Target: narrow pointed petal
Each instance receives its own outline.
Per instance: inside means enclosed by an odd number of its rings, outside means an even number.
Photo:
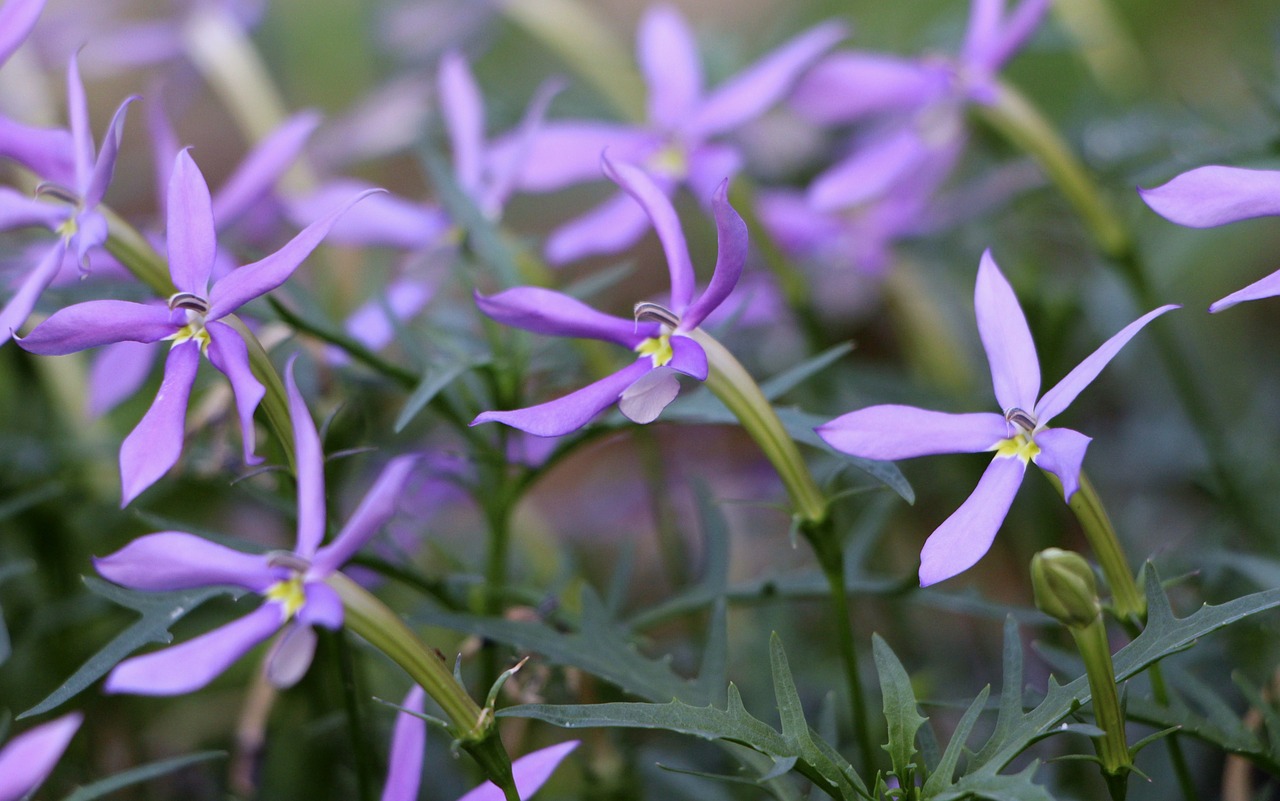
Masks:
[[[1280,270],[1267,276],[1221,299],[1210,305],[1209,312],[1214,313],[1224,310],[1242,302],[1272,297],[1280,294]]]
[[[181,149],[177,133],[165,109],[163,94],[163,84],[154,89],[154,95],[144,106],[146,127],[152,144],[151,150],[152,162],[155,175],[156,195],[160,208],[168,209],[168,188],[172,175],[173,167]]]
[[[947,90],[948,80],[946,71],[918,60],[873,53],[846,52],[834,54],[825,58],[805,74],[790,98],[790,105],[800,114],[813,122],[827,125],[848,124],[874,114],[917,109],[941,95]]]
[[[706,354],[702,347],[693,339],[679,335],[674,335],[670,339],[673,355],[667,366],[676,371],[694,378],[700,381],[705,381],[708,374],[708,363]]]
[[[1039,425],[1046,425],[1058,414],[1067,408],[1080,392],[1088,386],[1131,338],[1153,319],[1171,310],[1180,308],[1176,305],[1165,305],[1145,314],[1114,335],[1095,351],[1087,357],[1042,397],[1035,407],[1035,415]]]
[[[634,321],[603,313],[563,293],[538,287],[524,286],[506,290],[490,296],[475,294],[476,303],[481,312],[504,324],[546,335],[598,339],[633,348],[646,338],[656,333],[656,326],[648,323],[638,324]]]
[[[1091,438],[1076,431],[1064,428],[1050,428],[1041,431],[1035,435],[1035,442],[1042,450],[1033,460],[1037,466],[1057,477],[1062,485],[1065,500],[1069,502],[1079,487],[1079,477],[1081,472],[1083,459]]]
[[[971,0],[969,16],[961,59],[965,64],[980,64],[986,61],[986,55],[995,48],[999,40],[1000,26],[1004,12],[1005,0]]]
[[[255,411],[266,393],[265,388],[252,373],[247,346],[239,333],[231,327],[219,322],[210,322],[207,327],[211,341],[207,353],[212,364],[228,378],[234,392],[242,433],[242,446],[245,463],[251,465],[260,464],[263,460],[254,454],[256,437],[253,419]]]
[[[383,190],[373,190],[352,198],[348,203],[308,226],[279,250],[261,260],[234,270],[215,284],[210,293],[210,319],[216,319],[236,311],[240,306],[275,289],[285,282],[299,266],[323,240],[336,221],[353,205],[369,195]]]
[[[663,4],[650,7],[641,19],[637,34],[637,59],[648,88],[648,120],[663,130],[677,129],[694,111],[702,92],[703,77],[699,54],[693,34],[682,14],[675,7]]]
[[[641,205],[654,226],[663,247],[670,273],[673,310],[680,315],[685,312],[692,298],[696,278],[681,225],[669,198],[670,187],[661,186],[644,170],[629,163],[612,161],[607,153],[601,158],[605,173]]]
[[[0,158],[12,159],[37,174],[40,178],[70,187],[74,184],[75,174],[72,139],[67,130],[28,126],[0,115]]]
[[[303,111],[291,117],[258,143],[212,197],[212,212],[216,229],[225,229],[271,192],[273,188],[299,157],[308,139],[321,122],[321,115],[314,111]]]
[[[409,455],[399,457],[389,462],[334,541],[317,552],[312,568],[313,575],[324,576],[337,570],[373,537],[396,512],[398,500],[408,477],[417,460],[416,456]]]
[[[483,102],[474,78],[464,58],[457,51],[450,51],[441,58],[438,80],[442,111],[452,147],[455,172],[459,185],[467,194],[474,197],[480,189],[485,127]]]
[[[1280,170],[1259,170],[1222,166],[1205,166],[1185,172],[1162,185],[1151,189],[1138,189],[1139,194],[1152,210],[1174,223],[1195,228],[1214,227],[1241,220],[1264,216],[1280,215]]]
[[[343,603],[336,591],[321,581],[310,580],[305,583],[305,592],[306,600],[302,608],[298,611],[297,620],[309,626],[320,626],[330,630],[336,630],[342,626],[344,619]],[[317,572],[314,568],[308,574],[313,574]]]
[[[595,255],[618,253],[638,242],[652,225],[643,208],[626,193],[619,193],[592,210],[555,229],[548,238],[545,247],[545,255],[549,263],[557,266]]]
[[[31,729],[11,739],[0,751],[0,801],[18,801],[32,793],[45,781],[65,751],[70,741],[82,723],[84,717],[77,711]],[[0,9],[0,31],[4,31],[5,18],[4,13],[8,5],[15,4],[10,0],[5,9]]]
[[[536,751],[514,761],[512,765],[512,772],[519,796],[523,799],[530,799],[550,777],[563,759],[578,746],[578,741],[568,741]],[[458,799],[458,801],[504,801],[504,795],[501,789],[491,782],[487,782]],[[384,797],[383,801],[390,801]]]
[[[273,603],[266,603],[243,617],[186,642],[121,662],[109,673],[103,688],[104,692],[158,696],[177,695],[201,689],[223,672],[234,662],[281,627],[280,607]]]
[[[929,148],[914,128],[905,127],[889,135],[870,141],[862,146],[849,157],[819,175],[810,186],[807,197],[811,205],[819,211],[826,212],[849,208],[872,200],[884,194],[914,170],[928,157]]]
[[[94,418],[105,414],[133,395],[142,387],[150,373],[154,361],[155,349],[144,343],[124,341],[107,344],[97,353],[90,368],[86,404],[86,412]]]
[[[677,396],[679,391],[679,382],[674,368],[669,366],[654,368],[639,378],[622,392],[618,400],[619,409],[623,415],[633,422],[640,424],[652,423]]]
[[[439,208],[415,202],[390,193],[380,192],[368,197],[341,216],[332,226],[326,240],[336,245],[386,247],[409,251],[425,250],[439,243],[452,227],[451,219]],[[375,188],[363,182],[344,179],[328,182],[311,195],[286,202],[286,213],[295,224],[305,226],[322,219],[335,210],[349,205],[350,198],[361,192],[369,192]]]
[[[816,434],[838,451],[863,458],[886,461],[910,458],[926,455],[956,453],[974,453],[988,450],[996,443],[1011,435],[1009,424],[1002,415],[991,413],[950,414],[901,405],[877,405],[848,413],[816,428]]]
[[[712,142],[700,145],[692,150],[687,157],[687,171],[684,180],[690,192],[703,207],[710,210],[716,193],[722,183],[733,178],[741,171],[743,164],[743,156],[740,150],[732,145]]]
[[[76,191],[82,193],[89,183],[94,161],[94,151],[92,133],[89,122],[86,98],[78,67],[78,55],[74,53],[70,56],[66,80],[69,122],[73,145]]]
[[[426,738],[426,720],[401,711],[397,716],[392,738],[387,779],[380,801],[417,801],[421,778]],[[421,713],[424,707],[425,692],[416,684],[400,704],[402,708]]]
[[[919,574],[921,586],[928,586],[959,574],[974,565],[989,549],[999,528],[1006,516],[1025,472],[1025,464],[1016,457],[994,459],[984,473],[972,494],[927,540],[922,550]]]
[[[491,148],[487,151],[484,168],[488,177],[487,185],[476,199],[482,211],[495,217],[500,215],[501,210],[514,190],[521,173],[524,169],[534,144],[541,133],[547,111],[552,100],[567,85],[561,79],[550,79],[542,83],[538,88],[518,126],[511,134],[510,145],[500,151]]]
[[[44,0],[6,0],[0,7],[0,65],[4,64],[16,49],[23,43],[34,27],[44,6]]]
[[[620,124],[589,121],[557,121],[543,125],[530,143],[520,143],[517,135],[504,136],[492,145],[491,158],[498,160],[510,158],[507,151],[519,147],[528,148],[516,182],[517,188],[527,192],[549,192],[580,183],[599,181],[604,178],[600,164],[600,155],[607,148],[614,159],[639,163],[663,146],[662,137],[648,130]]]
[[[246,553],[229,548],[188,533],[173,531],[166,531],[139,537],[115,553],[93,560],[97,572],[110,581],[133,589],[162,592],[226,584],[237,586],[261,593],[279,579],[278,571],[269,566],[266,555]]]
[[[604,409],[616,402],[623,392],[653,367],[648,359],[640,359],[615,373],[561,398],[526,408],[508,411],[489,411],[477,416],[471,425],[489,422],[499,422],[537,436],[559,436],[580,429]]]
[[[1015,407],[1029,412],[1035,407],[1041,379],[1037,355],[1025,317],[1012,288],[987,249],[982,255],[975,290],[975,310],[980,337],[990,365],[995,396],[1003,413]]]
[[[98,300],[73,305],[56,312],[32,330],[20,343],[24,350],[41,355],[62,355],[113,342],[128,341],[151,343],[176,333],[180,327],[171,322],[171,313],[165,306],[158,304],[146,304],[116,300]]]
[[[294,377],[295,356],[286,365],[286,386],[295,441],[297,488],[297,541],[295,552],[307,560],[312,559],[324,537],[326,516],[323,451],[317,430]]]
[[[758,117],[781,100],[803,72],[823,54],[846,35],[846,28],[841,22],[829,21],[798,35],[711,93],[685,130],[694,139],[726,133]]]
[[[175,465],[183,448],[186,412],[200,357],[200,349],[194,340],[172,347],[166,360],[163,379],[153,403],[141,420],[122,443],[119,459],[122,485],[122,509]]]
[[[984,67],[993,72],[997,70],[1019,50],[1033,34],[1050,8],[1053,0],[1023,0],[1006,19],[997,39],[984,54]]]
[[[187,149],[182,149],[175,158],[167,190],[167,226],[166,237],[170,271],[175,287],[182,292],[192,293],[203,298],[208,295],[208,284],[217,249],[211,198],[207,183]]]
[[[681,328],[688,330],[695,328],[716,308],[726,300],[736,285],[742,273],[747,255],[748,235],[746,224],[730,204],[727,197],[727,180],[717,190],[712,204],[716,222],[718,239],[717,259],[711,281],[700,297],[687,309],[682,318]]]
[[[24,278],[15,294],[0,309],[0,345],[6,343],[14,334],[24,324],[42,293],[54,279],[59,271],[66,251],[65,246],[60,242],[52,247],[35,268]]]
[[[89,177],[88,184],[82,188],[84,206],[92,208],[100,203],[113,176],[120,145],[122,139],[127,107],[137,97],[129,97],[118,108],[104,135],[102,145]]]
[[[0,231],[33,226],[40,226],[55,230],[70,216],[68,207],[63,204],[57,204],[39,200],[7,187],[0,187]]]
[[[313,659],[318,636],[312,627],[295,620],[289,625],[275,642],[266,660],[266,675],[269,682],[278,689],[287,689],[295,685],[306,673]]]

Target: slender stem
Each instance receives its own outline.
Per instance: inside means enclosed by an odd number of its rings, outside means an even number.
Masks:
[[[1132,760],[1125,737],[1124,718],[1120,703],[1114,675],[1114,670],[1103,620],[1100,616],[1086,626],[1069,626],[1070,631],[1083,658],[1090,687],[1095,720],[1105,733],[1095,741],[1108,788],[1114,801],[1123,801],[1127,788],[1127,775],[1132,767]]]
[[[1146,600],[1136,582],[1110,519],[1093,485],[1082,470],[1079,479],[1079,489],[1072,497],[1068,503],[1081,525],[1084,533],[1110,587],[1115,614],[1122,621],[1134,620],[1140,622],[1146,619]]]
[[[1166,747],[1180,788],[1185,801],[1198,801],[1199,796],[1177,733],[1173,732],[1165,738]],[[1147,670],[1151,683],[1154,701],[1162,706],[1168,707],[1171,700],[1159,662],[1152,664]]]
[[[374,770],[372,766],[374,761],[359,701],[363,694],[358,685],[358,678],[347,633],[341,629],[334,632],[335,658],[339,670],[344,708],[347,719],[347,731],[354,757],[358,799],[368,801],[372,798]]]

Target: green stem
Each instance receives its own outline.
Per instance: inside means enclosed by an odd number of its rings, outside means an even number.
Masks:
[[[1164,739],[1184,801],[1198,801],[1199,796],[1177,733],[1173,732]],[[1151,683],[1154,700],[1161,706],[1168,707],[1171,700],[1159,662],[1151,664],[1147,671]]]
[[[284,453],[291,471],[296,472],[292,418],[289,412],[288,398],[284,385],[265,348],[250,329],[234,314],[229,314],[219,320],[237,331],[247,346],[251,370],[264,387],[266,391],[260,406],[266,416],[267,422]]]
[[[106,250],[137,278],[162,298],[168,298],[177,291],[172,281],[167,262],[136,229],[105,205],[99,205],[98,209],[108,221],[108,238],[105,244]]]
[[[348,721],[347,729],[354,758],[358,799],[368,801],[372,798],[374,761],[359,702],[363,695],[358,685],[358,679],[347,633],[340,629],[334,632],[335,658],[339,670],[344,708]]]
[[[1083,658],[1090,687],[1095,720],[1105,734],[1095,741],[1108,788],[1114,801],[1123,801],[1127,790],[1127,776],[1132,768],[1132,760],[1125,737],[1124,718],[1115,681],[1114,670],[1103,620],[1100,616],[1086,626],[1068,626]]]
[[[1146,617],[1146,599],[1138,586],[1122,549],[1111,521],[1093,485],[1082,471],[1079,477],[1079,488],[1068,503],[1078,520],[1111,590],[1113,607],[1116,615],[1122,621],[1144,621]]]

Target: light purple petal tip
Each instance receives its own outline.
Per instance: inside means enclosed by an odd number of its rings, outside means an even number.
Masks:
[[[60,241],[43,257],[38,265],[22,281],[16,293],[0,309],[0,346],[8,341],[25,322],[36,304],[40,296],[57,275],[61,267],[66,250]]]
[[[717,227],[718,241],[717,259],[711,280],[706,290],[687,310],[681,319],[681,328],[688,330],[695,328],[715,309],[725,301],[736,285],[742,273],[747,255],[748,233],[745,223],[727,200],[727,180],[716,191],[712,204]]]
[[[0,65],[4,64],[12,54],[27,38],[37,21],[44,5],[44,0],[7,0],[0,7]]]
[[[670,273],[673,310],[679,315],[685,312],[693,296],[695,276],[686,241],[679,220],[668,196],[671,187],[660,186],[649,173],[638,167],[624,162],[615,162],[606,154],[601,155],[604,172],[641,205],[654,226],[663,247]]]
[[[1035,434],[1035,440],[1041,451],[1033,460],[1037,466],[1057,477],[1062,485],[1064,498],[1068,503],[1079,488],[1079,478],[1084,457],[1091,438],[1072,429],[1060,428],[1050,428]]]
[[[227,377],[233,389],[241,428],[243,456],[246,464],[253,465],[262,463],[262,458],[255,455],[256,436],[253,419],[255,411],[266,393],[265,388],[254,375],[250,365],[248,349],[239,332],[227,325],[216,321],[208,323],[207,328],[211,340],[208,350],[209,361]]]
[[[179,291],[192,293],[204,298],[208,293],[208,283],[213,265],[217,247],[210,193],[204,177],[186,149],[181,149],[175,158],[167,188],[167,226],[166,237],[170,271],[175,286]]]
[[[1250,169],[1222,166],[1205,166],[1183,173],[1163,185],[1150,189],[1138,189],[1139,194],[1152,210],[1174,223],[1195,228],[1208,228],[1246,219],[1280,214],[1280,171]]]
[[[423,719],[401,711],[397,716],[392,738],[387,779],[380,801],[416,801],[420,785],[426,738],[426,723]],[[403,708],[422,713],[424,705],[425,692],[416,684],[401,703]]]
[[[912,59],[875,53],[845,52],[828,56],[808,71],[796,87],[790,102],[797,112],[816,123],[831,125],[850,123],[877,113],[916,109],[947,91],[949,80],[946,70]]]
[[[64,752],[83,721],[83,714],[75,712],[40,725],[12,738],[0,751],[0,801],[18,801],[37,789],[49,775]],[[0,10],[0,26],[4,23],[3,10]]]
[[[265,556],[237,551],[185,532],[167,531],[139,537],[115,553],[93,560],[98,573],[110,581],[133,589],[162,592],[226,584],[242,587],[257,592],[263,592],[278,579],[278,571],[270,567]]]
[[[975,309],[980,336],[989,361],[995,395],[1002,412],[1017,408],[1030,412],[1035,406],[1041,379],[1037,354],[1026,319],[1011,287],[988,250],[982,256],[975,289]]]
[[[306,673],[313,659],[318,638],[314,629],[299,620],[294,620],[273,644],[265,662],[266,675],[269,682],[278,689],[284,690],[294,686]]]
[[[180,328],[171,321],[171,312],[163,304],[145,304],[116,300],[100,300],[76,304],[56,312],[36,327],[18,343],[27,351],[42,355],[62,355],[113,342],[128,341],[148,343],[160,340],[175,333]]]
[[[633,321],[598,311],[572,297],[550,289],[528,286],[509,289],[490,296],[475,294],[476,306],[487,316],[504,324],[545,335],[598,339],[633,348],[645,338],[656,333],[656,328],[649,324],[638,325]]]
[[[619,193],[599,206],[555,229],[548,238],[545,247],[545,256],[552,265],[559,266],[594,255],[617,253],[638,242],[649,228],[651,223],[643,208],[625,193]]]
[[[397,503],[405,483],[417,460],[415,456],[407,455],[391,460],[384,469],[343,528],[331,543],[318,551],[313,563],[313,574],[319,576],[326,575],[338,569],[368,541],[396,513]]]
[[[999,528],[1006,516],[1025,472],[1025,464],[1016,457],[996,457],[985,471],[974,491],[962,505],[930,535],[922,550],[919,574],[921,586],[928,586],[959,574],[974,565],[989,549]]]
[[[808,189],[807,199],[815,209],[825,212],[846,209],[871,201],[884,194],[915,170],[930,156],[931,148],[914,128],[906,127],[867,142],[847,158],[825,171],[815,179]]]
[[[0,115],[0,158],[11,159],[30,169],[43,179],[67,186],[73,185],[75,175],[72,154],[73,146],[70,134],[67,130],[43,128],[25,125]]]
[[[1213,303],[1209,308],[1210,313],[1216,313],[1242,302],[1272,297],[1280,294],[1280,270],[1267,276]]]
[[[304,400],[297,386],[294,374],[295,356],[286,365],[286,388],[294,433],[297,486],[297,541],[295,552],[308,560],[314,556],[324,536],[326,516],[324,470],[324,457],[317,430]]]
[[[648,88],[648,120],[664,130],[677,129],[692,114],[701,95],[703,78],[699,54],[693,34],[680,11],[667,3],[648,8],[641,20],[637,32],[637,59]]]
[[[665,366],[653,369],[643,375],[624,390],[618,398],[619,409],[624,416],[633,422],[644,425],[653,422],[678,394],[680,385],[673,367]]]
[[[85,411],[92,417],[100,417],[136,393],[145,383],[154,363],[154,349],[147,344],[128,341],[109,343],[97,353],[90,368]]]
[[[525,155],[515,185],[522,191],[539,193],[553,191],[576,184],[603,180],[599,155],[607,148],[614,159],[640,163],[664,145],[664,139],[649,130],[613,123],[590,121],[556,121],[540,126],[537,135],[526,142],[518,131],[503,137],[491,146],[491,160],[504,162],[514,158],[512,150],[523,150]]]
[[[344,620],[344,609],[342,600],[335,590],[321,581],[308,580],[304,586],[306,600],[302,608],[298,611],[297,620],[309,626],[317,626],[332,630],[340,629]],[[319,572],[313,569],[309,571],[309,575]]]
[[[91,209],[100,203],[113,176],[116,162],[123,134],[123,129],[128,105],[139,97],[131,96],[123,101],[115,113],[104,135],[102,146],[94,163],[87,186],[81,187],[82,199],[85,206]]]
[[[469,67],[460,53],[451,50],[441,60],[438,79],[441,105],[453,152],[455,171],[459,186],[470,196],[476,196],[480,188],[484,141],[484,109],[481,94]]]
[[[955,453],[973,453],[985,451],[1010,434],[1009,425],[1002,415],[991,413],[950,414],[901,405],[878,405],[847,413],[815,429],[816,433],[836,450],[863,458],[886,461],[929,455]]]
[[[169,470],[178,461],[183,447],[186,412],[200,357],[200,349],[194,340],[171,348],[165,364],[164,377],[153,403],[139,423],[123,441],[119,457],[122,486],[122,509]]]
[[[551,401],[517,410],[485,412],[475,418],[471,425],[489,422],[499,422],[537,436],[558,436],[572,432],[585,425],[600,412],[618,400],[622,393],[643,375],[653,369],[649,359],[640,359],[617,372],[570,394]]]
[[[701,345],[691,338],[679,335],[670,336],[670,343],[672,350],[672,357],[667,366],[676,371],[700,381],[705,381],[708,374],[708,362],[706,354]]]
[[[214,195],[212,201],[212,212],[216,228],[224,229],[266,196],[297,159],[310,136],[321,123],[321,115],[314,111],[304,111],[295,115],[282,124],[256,145]]]
[[[512,765],[512,771],[517,790],[522,799],[529,799],[542,787],[564,758],[578,746],[579,741],[568,741],[536,751],[514,761]],[[460,801],[503,801],[504,796],[500,788],[489,781],[457,799]]]

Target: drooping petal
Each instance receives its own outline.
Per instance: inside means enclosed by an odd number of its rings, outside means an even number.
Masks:
[[[957,575],[972,566],[988,551],[999,528],[1006,516],[1025,472],[1025,464],[1017,457],[996,457],[986,470],[972,494],[927,540],[922,550],[919,574],[921,586],[927,586]]]
[[[661,186],[643,169],[624,162],[614,162],[607,153],[602,155],[602,163],[605,173],[641,205],[653,224],[663,248],[670,274],[673,310],[680,316],[685,312],[692,298],[696,278],[680,221],[668,196],[671,188]]]
[[[946,91],[949,81],[946,70],[917,60],[875,53],[846,52],[829,55],[809,70],[799,82],[789,102],[797,112],[816,123],[828,125],[851,123],[875,114],[916,109],[939,97]]]
[[[337,570],[359,550],[396,512],[398,500],[408,477],[417,460],[414,455],[400,456],[389,462],[346,524],[332,542],[318,551],[313,561],[312,575],[323,576]]]
[[[70,216],[66,205],[41,201],[7,187],[0,187],[0,231],[32,226],[40,226],[55,230]]]
[[[208,355],[212,364],[228,378],[234,392],[242,433],[242,446],[245,463],[251,465],[259,464],[264,460],[254,454],[256,437],[253,419],[255,411],[266,393],[265,388],[254,375],[250,366],[248,350],[244,341],[236,330],[222,323],[214,321],[207,325],[210,341]]]
[[[878,405],[847,413],[814,429],[820,437],[838,451],[863,458],[888,461],[937,454],[982,452],[988,450],[997,442],[1010,436],[1010,425],[1002,415],[991,413],[951,414],[902,405]]]
[[[138,98],[130,96],[119,106],[104,134],[102,145],[89,176],[88,184],[82,188],[82,201],[87,208],[93,208],[100,203],[113,176],[119,149],[123,134],[123,129],[128,105]]]
[[[442,110],[452,149],[455,172],[459,186],[473,198],[480,189],[484,141],[484,108],[482,99],[474,78],[464,58],[456,51],[450,51],[441,58],[438,79]]]
[[[0,158],[11,159],[28,168],[43,179],[70,187],[74,182],[74,165],[72,139],[67,130],[28,126],[0,115]]]
[[[326,516],[324,470],[324,460],[321,442],[310,413],[296,383],[294,372],[295,356],[286,365],[286,388],[294,433],[297,486],[297,541],[295,552],[307,560],[312,559],[324,537]]]
[[[313,659],[317,641],[317,635],[313,628],[295,619],[285,629],[273,645],[266,661],[266,675],[269,682],[278,689],[287,689],[295,685],[306,673]]]
[[[281,627],[281,616],[278,604],[266,603],[247,615],[186,642],[121,662],[109,674],[103,686],[103,692],[158,696],[176,695],[201,689],[247,652]]]
[[[330,630],[336,630],[342,626],[344,619],[343,603],[336,591],[321,581],[307,581],[304,587],[306,600],[303,606],[298,612],[297,620],[310,626],[320,626]],[[313,574],[317,572],[314,568],[308,574]]]
[[[838,21],[828,21],[798,35],[712,92],[684,130],[693,140],[728,132],[759,116],[781,100],[803,72],[818,58],[846,35],[846,27]]]
[[[1015,407],[1029,412],[1035,407],[1040,385],[1040,370],[1036,351],[1027,322],[1011,286],[987,249],[982,255],[975,290],[975,310],[980,337],[990,365],[995,396],[1003,413]]]
[[[66,250],[63,242],[57,242],[33,270],[24,278],[15,294],[0,309],[0,345],[6,343],[27,319],[43,291],[53,281],[60,269]]]
[[[168,531],[140,536],[115,553],[92,560],[99,574],[112,582],[134,589],[161,592],[227,584],[238,586],[261,593],[279,579],[278,570],[270,566],[266,555],[244,553],[185,532]]]
[[[701,324],[708,314],[726,300],[736,285],[742,273],[747,254],[748,236],[746,224],[730,204],[727,197],[727,180],[716,191],[712,204],[717,227],[718,245],[717,259],[711,280],[706,289],[683,314],[680,327],[685,330],[691,330]]]
[[[565,757],[577,747],[579,741],[568,741],[536,751],[514,761],[512,765],[513,776],[519,796],[523,799],[528,799],[534,795],[547,780]],[[458,801],[504,801],[503,791],[491,782],[487,782],[461,797]],[[389,801],[384,797],[383,801]]]
[[[669,340],[672,350],[672,357],[667,365],[672,369],[701,381],[705,381],[708,374],[708,362],[706,354],[701,345],[691,338],[679,335],[672,335]]]
[[[180,291],[206,297],[209,290],[208,284],[217,248],[211,197],[206,180],[186,149],[181,149],[174,160],[167,191],[167,226],[166,237],[170,271],[175,287]]]
[[[200,357],[200,346],[193,340],[171,348],[164,367],[164,377],[153,403],[138,424],[123,441],[119,457],[122,483],[122,508],[167,472],[177,462],[183,447],[186,412]]]
[[[87,272],[90,263],[89,254],[92,249],[104,244],[108,238],[109,228],[106,219],[96,208],[84,210],[77,215],[75,222],[76,232],[71,238],[71,242],[76,252],[79,265]]]
[[[1267,276],[1221,299],[1210,305],[1209,312],[1214,313],[1224,310],[1241,302],[1260,299],[1280,295],[1280,270]]]
[[[257,144],[213,196],[211,206],[216,229],[225,229],[267,195],[298,158],[310,136],[320,124],[321,115],[314,111],[303,111],[288,119]]]
[[[1138,189],[1139,194],[1152,210],[1174,223],[1195,228],[1206,228],[1262,216],[1280,215],[1280,171],[1250,169],[1222,166],[1205,166],[1185,172],[1162,185],[1151,189]]]
[[[1105,342],[1071,371],[1041,398],[1035,407],[1035,415],[1039,425],[1045,425],[1058,414],[1067,408],[1083,389],[1087,387],[1128,341],[1153,319],[1180,306],[1171,304],[1160,307],[1135,320]]]
[[[826,212],[849,208],[872,200],[888,191],[927,159],[930,149],[913,127],[905,126],[889,134],[872,140],[862,145],[849,157],[819,175],[808,188],[808,200],[815,209]]]
[[[640,424],[652,423],[660,414],[676,397],[679,391],[679,383],[674,368],[667,366],[652,369],[643,375],[624,390],[618,398],[619,409],[623,415],[633,422]]]
[[[426,738],[426,723],[423,719],[401,711],[397,715],[392,737],[387,778],[380,801],[414,801],[418,798]],[[400,705],[406,709],[421,713],[424,707],[425,693],[420,686],[414,685]]]
[[[633,348],[646,338],[656,333],[656,326],[603,313],[563,293],[539,287],[525,286],[509,289],[487,297],[476,292],[475,298],[478,308],[489,317],[507,325],[546,335],[598,339]]]
[[[648,360],[642,358],[615,373],[561,398],[526,408],[508,411],[488,411],[477,416],[471,425],[489,422],[499,422],[537,436],[559,436],[581,428],[603,410],[618,400],[622,392],[652,368]]]
[[[214,285],[209,296],[210,304],[209,319],[217,319],[233,312],[245,303],[277,288],[287,280],[307,256],[320,244],[336,221],[353,205],[369,195],[382,190],[372,190],[353,197],[344,205],[308,226],[276,252],[258,261],[234,270]]]
[[[1091,438],[1071,429],[1061,428],[1048,428],[1035,434],[1035,442],[1041,448],[1040,452],[1033,460],[1037,466],[1057,477],[1062,485],[1065,500],[1069,502],[1079,487],[1079,478],[1085,453]]]
[[[154,361],[155,349],[144,343],[124,341],[107,344],[96,354],[89,371],[86,411],[91,417],[98,417],[106,413],[137,392],[145,382],[150,373]]]
[[[651,223],[643,208],[625,193],[619,193],[594,209],[558,227],[549,236],[545,246],[545,256],[552,265],[561,265],[594,255],[617,253],[637,243],[650,227]]]
[[[502,137],[491,146],[491,159],[506,159],[508,150],[519,147],[528,149],[515,185],[521,190],[534,193],[554,191],[572,185],[603,180],[599,157],[606,148],[614,159],[639,163],[663,146],[663,139],[651,131],[626,125],[591,121],[555,121],[542,126],[532,142],[520,143],[518,135]]]
[[[160,340],[175,333],[180,328],[172,322],[170,311],[163,304],[146,304],[116,300],[97,300],[73,305],[56,312],[32,330],[19,344],[26,350],[40,355],[62,355],[113,342],[128,341],[148,343]]]
[[[702,91],[703,78],[699,54],[693,34],[682,14],[674,6],[663,4],[649,7],[640,21],[637,33],[637,59],[648,88],[648,118],[651,123],[666,131],[677,129],[694,111]]]
[[[33,28],[44,6],[44,0],[6,0],[0,7],[0,65],[4,64],[12,54],[25,40]]]
[[[0,751],[0,801],[18,801],[36,790],[47,779],[84,719],[77,711],[31,729],[11,739]],[[0,32],[4,31],[6,9],[15,3],[11,0],[4,9],[0,9]]]

